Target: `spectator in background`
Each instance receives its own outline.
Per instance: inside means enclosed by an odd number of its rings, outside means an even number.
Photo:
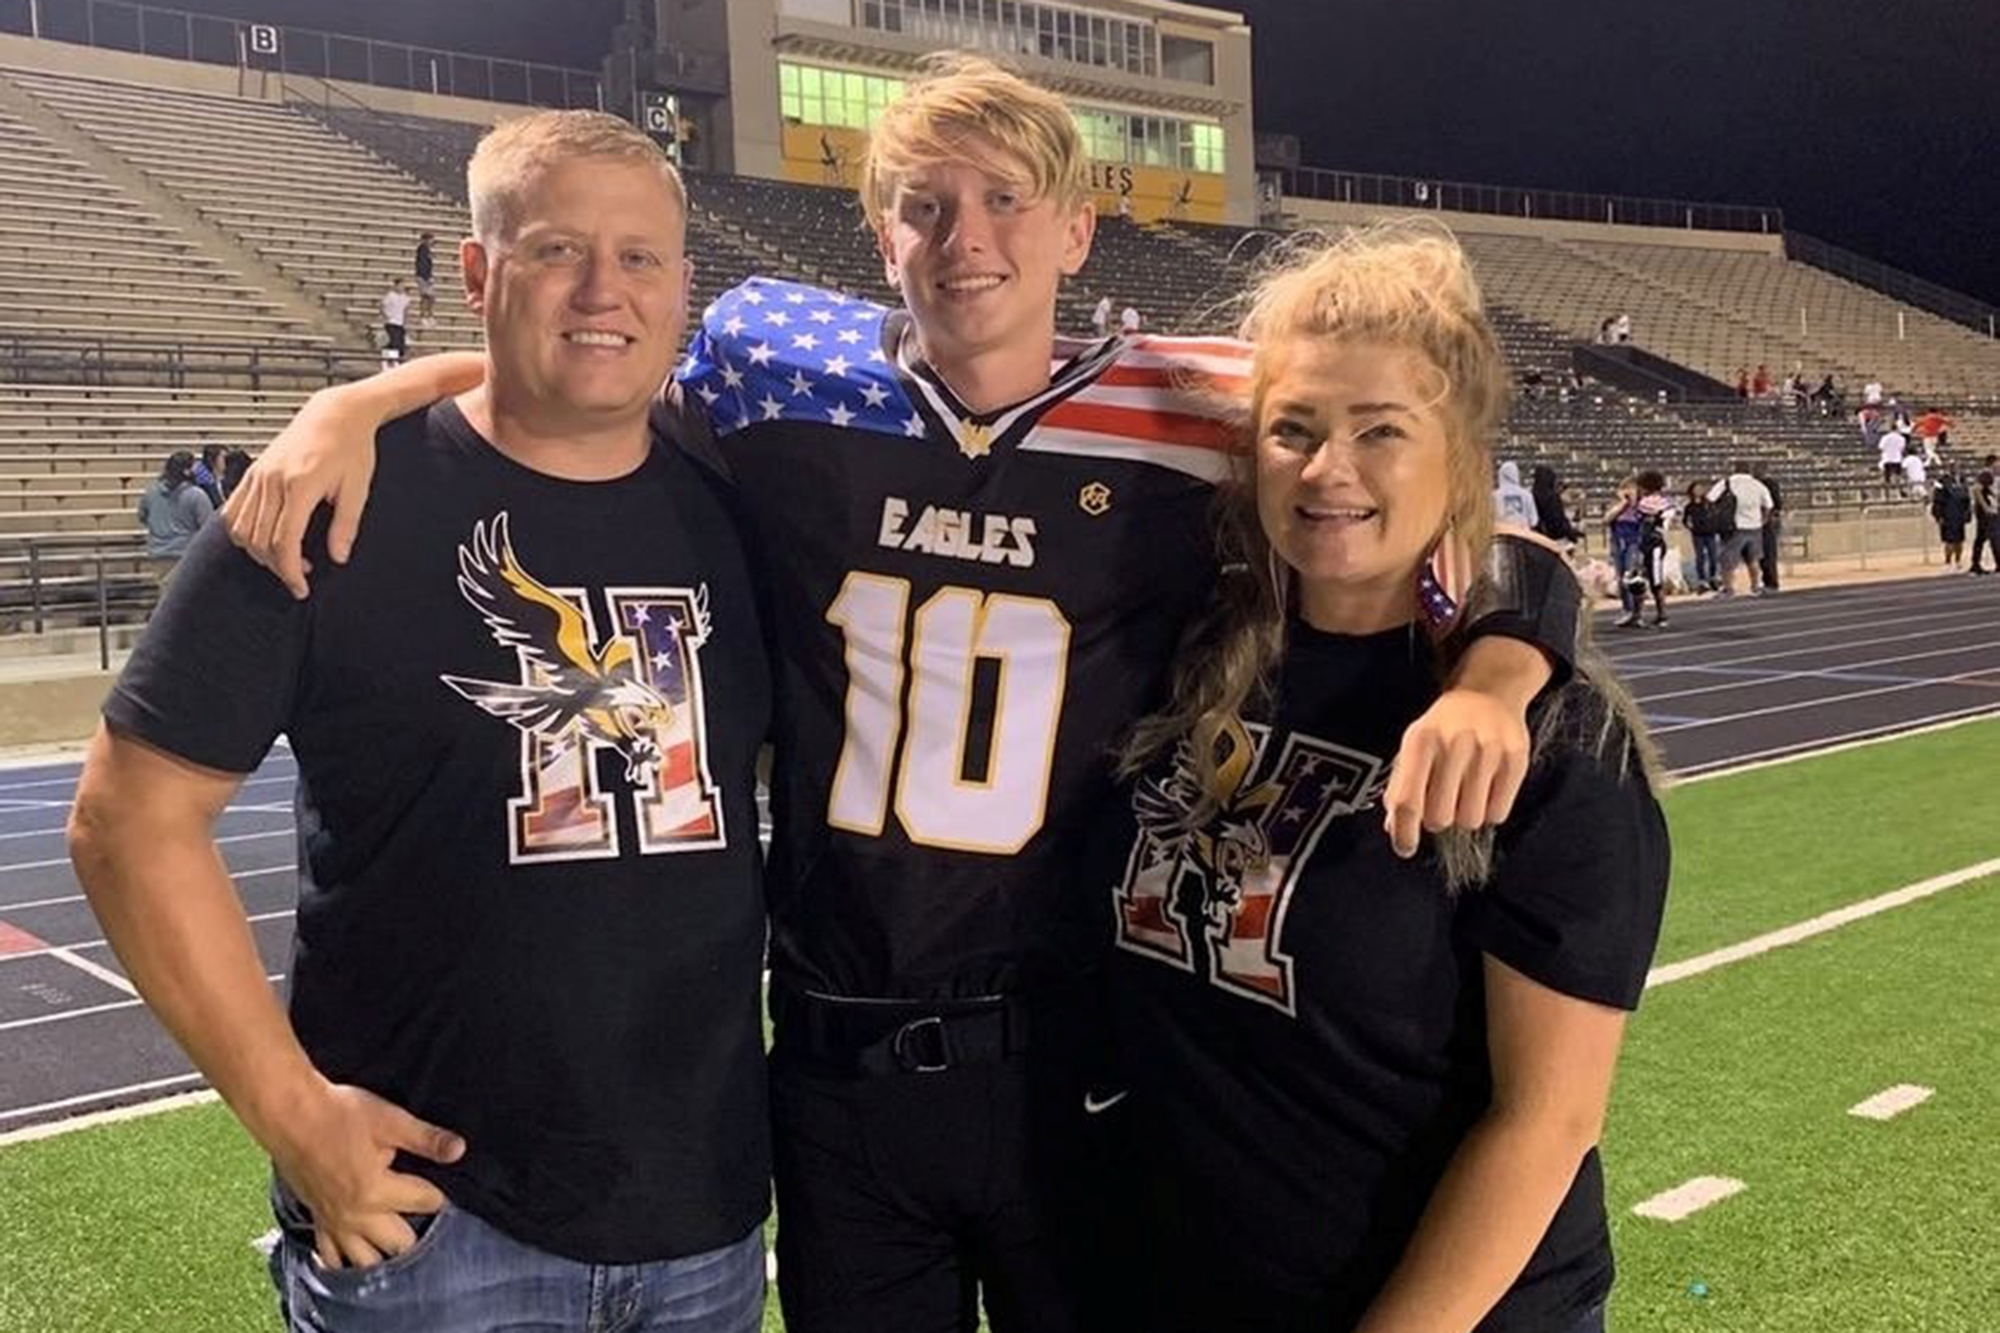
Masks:
[[[1097,337],[1101,338],[1108,335],[1113,305],[1111,298],[1106,295],[1101,297],[1093,308],[1091,316],[1091,324]]]
[[[1987,454],[1971,489],[1971,507],[1974,526],[1974,538],[1970,562],[1970,572],[1974,574],[1989,573],[1981,564],[1982,549],[1992,552],[1995,564],[1994,572],[2000,572],[2000,490],[1996,490],[1996,454]]]
[[[1121,312],[1119,319],[1121,335],[1127,337],[1137,336],[1142,324],[1142,318],[1139,311],[1133,305],[1126,305]]]
[[[187,450],[176,450],[168,457],[155,481],[142,493],[137,508],[138,518],[146,533],[146,553],[163,575],[181,558],[195,534],[214,514],[215,508],[205,490],[192,479],[197,459]]]
[[[1597,340],[1600,345],[1611,345],[1615,340],[1614,328],[1615,324],[1615,317],[1608,316],[1600,321]]]
[[[1626,613],[1615,623],[1620,627],[1638,627],[1642,611],[1648,593],[1653,601],[1656,613],[1650,624],[1655,628],[1667,625],[1664,609],[1666,530],[1675,510],[1665,493],[1666,479],[1658,470],[1644,470],[1634,478],[1628,491],[1621,491],[1621,504],[1611,518],[1615,544],[1622,528],[1625,555],[1619,566],[1620,597]]]
[[[1760,464],[1752,468],[1752,475],[1763,484],[1770,497],[1770,503],[1765,512],[1761,530],[1761,558],[1762,588],[1768,592],[1779,591],[1778,550],[1782,527],[1783,498],[1781,486],[1765,465]]]
[[[205,443],[192,469],[191,478],[208,496],[213,507],[219,509],[225,499],[220,482],[221,465],[224,451],[222,446],[212,443]]]
[[[432,249],[435,238],[433,232],[425,231],[420,234],[415,250],[413,270],[418,290],[420,306],[420,316],[425,326],[434,324],[435,300],[435,263]]]
[[[1907,446],[1907,438],[1899,431],[1891,427],[1878,436],[1877,446],[1882,477],[1886,493],[1893,496],[1902,485],[1904,480],[1902,465]]]
[[[1547,465],[1537,465],[1531,473],[1531,493],[1537,520],[1532,526],[1536,532],[1559,544],[1568,545],[1578,540],[1582,535],[1569,519],[1559,479],[1554,469]]]
[[[1973,513],[1970,492],[1952,471],[1946,470],[1938,473],[1933,485],[1930,512],[1937,525],[1943,552],[1943,566],[1948,571],[1954,571],[1961,565],[1966,529]]]
[[[1538,527],[1539,519],[1536,501],[1530,490],[1521,484],[1517,462],[1507,461],[1497,467],[1497,484],[1493,492],[1496,522],[1533,529]]]
[[[240,484],[252,461],[248,452],[240,448],[230,448],[224,457],[220,481],[220,488],[225,501]]]
[[[1716,506],[1706,497],[1706,484],[1699,481],[1689,484],[1682,512],[1682,522],[1690,536],[1694,557],[1694,571],[1690,587],[1695,591],[1712,593],[1720,590],[1719,566],[1721,535],[1717,528]]]
[[[1762,532],[1765,515],[1773,502],[1770,492],[1752,473],[1747,464],[1738,461],[1730,474],[1710,488],[1706,497],[1718,506],[1715,512],[1715,524],[1721,535],[1721,561],[1719,598],[1732,595],[1733,573],[1739,566],[1746,571],[1746,591],[1752,595],[1763,595],[1758,570],[1762,549]]]
[[[1920,502],[1929,499],[1928,468],[1921,450],[1910,448],[1905,451],[1902,467],[1903,479],[1907,494],[1910,499]]]
[[[1829,372],[1823,378],[1820,384],[1813,392],[1813,399],[1821,416],[1830,416],[1839,407],[1841,392],[1833,374]]]
[[[1863,401],[1865,405],[1878,405],[1882,403],[1884,392],[1884,385],[1878,380],[1870,380],[1864,385],[1863,394]]]
[[[381,355],[382,362],[385,367],[400,363],[407,356],[407,317],[412,300],[401,279],[392,279],[380,300],[380,309],[383,321],[384,339]]]
[[[1611,341],[1618,344],[1627,344],[1632,341],[1633,333],[1633,323],[1628,313],[1620,312],[1614,318],[1611,325]]]
[[[1751,383],[1751,395],[1753,399],[1761,401],[1769,396],[1772,386],[1771,375],[1767,365],[1759,362],[1754,371]]]
[[[1736,379],[1736,392],[1739,398],[1747,400],[1750,396],[1751,382],[1748,367],[1740,367]]]
[[[1933,409],[1922,414],[1914,424],[1915,436],[1921,441],[1926,465],[1934,466],[1938,463],[1940,450],[1949,446],[1948,432],[1954,423],[1950,417],[1943,413]]]

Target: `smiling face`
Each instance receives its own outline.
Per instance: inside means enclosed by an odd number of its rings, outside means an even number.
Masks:
[[[915,322],[925,357],[949,380],[955,369],[989,354],[1016,351],[1045,358],[1054,333],[1056,298],[1061,277],[1078,271],[1088,254],[1095,213],[1087,203],[1068,209],[1053,195],[1032,196],[1028,172],[1003,166],[1008,157],[996,144],[967,142],[963,160],[921,166],[898,180],[877,235],[887,278],[900,289]]]
[[[641,420],[676,360],[685,329],[689,268],[683,252],[685,217],[662,170],[648,162],[573,156],[541,167],[510,197],[508,226],[488,241],[467,240],[461,250],[469,303],[484,321],[494,397],[519,414],[533,416],[542,430],[596,431]]]
[[[1300,609],[1310,625],[1339,632],[1362,633],[1393,627],[1416,616],[1416,575],[1444,530],[1452,505],[1452,447],[1436,369],[1414,351],[1381,343],[1293,335],[1269,350],[1258,403],[1255,477],[1258,518],[1273,549],[1298,575]]]

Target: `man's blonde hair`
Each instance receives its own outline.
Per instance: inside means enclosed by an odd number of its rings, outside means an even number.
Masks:
[[[481,139],[466,168],[473,234],[481,243],[491,245],[509,238],[520,223],[519,200],[540,173],[559,162],[575,159],[605,159],[650,166],[658,170],[685,220],[687,209],[686,191],[678,171],[652,138],[619,117],[597,111],[539,111],[500,123]]]
[[[981,139],[999,150],[1000,161],[973,159],[973,164],[1003,175],[1017,176],[1031,198],[1049,197],[1066,213],[1081,206],[1087,195],[1087,161],[1074,117],[1061,98],[982,57],[946,52],[925,58],[919,76],[887,107],[869,137],[862,165],[860,196],[870,226],[881,231],[899,185],[924,168],[967,160]]]

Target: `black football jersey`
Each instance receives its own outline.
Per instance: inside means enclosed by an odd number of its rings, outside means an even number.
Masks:
[[[997,413],[971,413],[918,361],[906,314],[811,287],[754,278],[711,305],[679,380],[714,423],[720,458],[740,489],[753,555],[763,566],[778,687],[769,890],[774,974],[808,990],[847,997],[962,998],[1002,992],[1069,969],[1098,944],[1075,871],[1086,844],[1105,830],[1112,752],[1137,717],[1159,701],[1178,636],[1208,596],[1215,572],[1210,496],[1228,470],[1232,435],[1221,392],[1242,386],[1248,350],[1234,341],[1143,337],[1062,347],[1047,390]]]

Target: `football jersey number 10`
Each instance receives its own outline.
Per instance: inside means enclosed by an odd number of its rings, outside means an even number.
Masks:
[[[1044,821],[1065,684],[1070,625],[1056,604],[1042,599],[945,586],[910,613],[911,584],[905,579],[851,571],[825,617],[843,632],[848,685],[845,706],[845,737],[829,800],[828,821],[834,827],[871,835],[882,834],[893,790],[896,819],[912,842],[935,847],[1007,855],[1023,847]],[[984,777],[967,778],[967,748],[972,726],[976,663],[982,658],[997,663],[998,677]],[[906,714],[903,703],[906,674],[911,677]]]

